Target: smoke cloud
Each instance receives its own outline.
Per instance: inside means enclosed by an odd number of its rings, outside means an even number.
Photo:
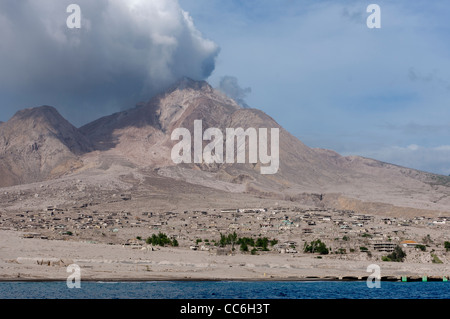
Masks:
[[[215,67],[215,59],[219,52],[217,44],[205,38],[196,28],[190,15],[180,7],[177,0],[22,0],[22,1],[0,1],[0,107],[5,114],[23,108],[48,104],[56,107],[75,124],[82,124],[101,115],[105,115],[149,98],[184,76],[199,80],[208,79]],[[66,22],[71,13],[65,10],[73,2],[79,5],[81,12],[81,29],[68,29]]]
[[[237,102],[241,107],[246,108],[251,108],[245,101],[245,99],[250,92],[252,91],[250,87],[246,88],[242,88],[238,83],[237,77],[232,76],[225,76],[221,78],[218,89]]]

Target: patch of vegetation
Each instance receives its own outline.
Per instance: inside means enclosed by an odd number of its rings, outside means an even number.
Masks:
[[[396,246],[393,252],[390,254],[386,256],[383,256],[382,259],[384,261],[403,262],[405,257],[406,257],[406,254],[400,246]]]
[[[432,258],[432,263],[441,264],[443,263],[442,260],[440,260],[436,254],[431,254],[431,255],[433,259]]]
[[[308,245],[306,241],[304,245],[304,252],[307,253],[318,253],[322,255],[328,254],[329,253],[329,249],[326,246],[320,239],[318,239],[313,241]]]
[[[373,236],[372,235],[368,233],[365,233],[360,236],[367,238],[372,238]]]
[[[175,238],[173,240],[168,237],[165,233],[161,233],[161,231],[158,235],[154,234],[150,237],[147,238],[146,241],[147,244],[151,244],[154,246],[163,246],[168,245],[176,247],[175,244],[175,242],[178,247],[178,243]]]
[[[273,246],[277,244],[278,244],[278,240],[274,239],[273,238],[270,242],[270,245]]]
[[[241,244],[246,243],[244,244],[249,245],[255,247],[255,242],[253,238],[249,237],[242,237],[237,240],[237,244]]]
[[[421,250],[422,251],[426,251],[426,246],[424,245],[419,244],[414,247],[417,248]]]
[[[270,240],[269,238],[259,236],[256,240],[251,237],[238,237],[235,231],[231,234],[226,235],[220,234],[219,246],[224,247],[227,245],[232,245],[234,249],[235,244],[239,245],[241,251],[246,252],[250,251],[249,247],[252,247],[255,252],[259,250],[264,251],[269,251],[269,244],[273,246],[279,242],[275,239]],[[254,254],[256,253],[251,253]]]
[[[262,248],[263,251],[268,251],[268,249],[269,239],[266,237],[261,238],[261,237],[256,240],[256,247],[258,247]]]
[[[240,250],[244,252],[248,252],[249,248],[248,250],[248,246],[246,242],[242,242],[240,245]]]
[[[449,251],[450,249],[450,242],[449,241],[445,241],[444,244],[444,248],[447,250],[445,251]]]
[[[363,246],[362,246],[360,247],[359,247],[361,252],[367,252],[368,250],[368,248]]]

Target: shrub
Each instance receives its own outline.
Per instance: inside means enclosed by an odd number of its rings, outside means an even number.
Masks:
[[[433,259],[432,258],[432,263],[442,264],[443,263],[438,257],[436,254],[431,254],[431,255]]]
[[[305,241],[304,248],[304,252],[314,253],[318,252],[317,253],[324,255],[329,253],[329,251],[325,244],[319,239],[316,240],[311,242],[309,246]]]
[[[158,246],[172,245],[173,247],[173,243],[171,239],[164,233],[161,233],[161,231],[158,235],[154,234],[150,237],[147,238],[146,241],[147,244],[151,244],[155,246],[160,245]]]
[[[360,246],[360,251],[363,252],[367,252],[368,250],[368,248],[363,246],[361,248]]]
[[[264,249],[262,250],[267,250],[267,248],[269,241],[267,237],[263,237],[265,238],[258,238],[256,241],[256,247],[259,247]]]
[[[449,241],[445,241],[444,244],[444,248],[447,250],[445,251],[449,251],[450,249],[450,242]]]
[[[426,251],[426,246],[424,245],[419,245],[421,244],[415,246],[415,248],[417,248],[421,250],[422,251]]]
[[[387,261],[402,262],[406,256],[406,253],[404,252],[400,246],[396,246],[393,252],[386,257],[390,260]]]
[[[254,248],[255,244],[254,239],[249,237],[242,237],[237,240],[237,244],[241,244],[245,243],[247,245],[253,246]]]

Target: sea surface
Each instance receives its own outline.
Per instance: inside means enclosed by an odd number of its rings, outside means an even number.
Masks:
[[[287,282],[267,281],[261,282],[211,281],[160,281],[156,282],[81,282],[81,287],[69,289],[66,282],[0,282],[0,299],[450,299],[450,282],[381,282],[381,288],[368,288],[366,281],[348,282],[319,281],[303,282]]]

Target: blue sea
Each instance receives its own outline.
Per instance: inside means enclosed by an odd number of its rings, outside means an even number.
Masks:
[[[159,281],[155,282],[81,282],[81,287],[69,289],[65,282],[0,282],[0,299],[450,299],[450,282],[381,282],[381,288],[368,288],[365,281],[346,281],[342,282],[324,281],[296,282],[269,281],[259,282],[219,281]]]

